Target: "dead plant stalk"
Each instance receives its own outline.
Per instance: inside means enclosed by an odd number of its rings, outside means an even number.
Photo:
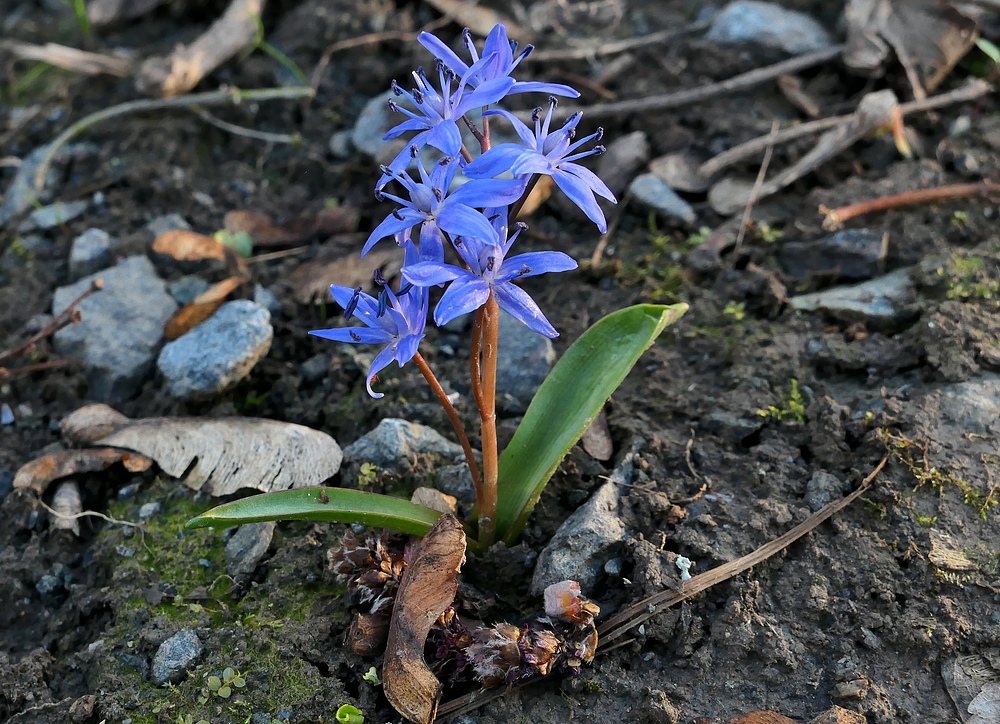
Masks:
[[[822,224],[824,229],[830,231],[842,228],[844,222],[867,214],[884,212],[908,206],[950,199],[980,196],[1000,195],[1000,184],[984,182],[982,183],[957,184],[928,189],[904,192],[897,194],[867,200],[831,210],[821,205],[818,210],[826,216]]]

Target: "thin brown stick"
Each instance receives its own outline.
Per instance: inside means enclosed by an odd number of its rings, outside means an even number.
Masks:
[[[464,452],[476,491],[477,504],[481,498],[482,488],[482,483],[479,470],[465,429],[453,405],[431,369],[419,351],[413,358],[428,384],[441,404],[452,424]]]
[[[765,150],[770,145],[779,145],[834,128],[849,122],[854,118],[854,113],[821,119],[796,125],[779,131],[775,134],[766,134],[729,149],[708,160],[698,168],[698,173],[703,176],[711,177],[723,169],[745,158]],[[908,114],[933,110],[956,103],[978,99],[993,90],[990,84],[978,79],[972,79],[958,89],[929,98],[901,104],[898,109],[904,117]]]
[[[779,76],[800,71],[824,63],[837,57],[842,51],[842,46],[837,46],[818,52],[801,56],[750,71],[719,82],[671,93],[590,106],[558,106],[553,113],[553,118],[564,119],[581,110],[590,118],[620,116],[635,113],[676,108],[708,100],[717,96],[744,90],[775,79]],[[530,117],[530,113],[517,114],[524,119]]]
[[[245,102],[258,102],[271,100],[303,98],[312,95],[312,89],[299,87],[280,87],[271,89],[243,90],[235,88],[226,88],[215,91],[161,99],[144,99],[126,102],[88,115],[70,126],[49,143],[45,154],[41,160],[34,179],[35,190],[40,190],[44,187],[49,168],[59,149],[75,137],[97,124],[118,117],[134,113],[155,111],[176,108],[185,108],[231,104],[236,105]]]
[[[605,252],[611,238],[617,229],[621,219],[628,204],[632,197],[631,190],[626,190],[625,194],[618,206],[617,212],[609,223],[607,231],[600,238],[591,257],[590,263],[592,269],[596,269],[601,263]]]
[[[499,330],[499,306],[492,292],[483,308],[483,344],[482,384],[481,431],[484,474],[483,484],[484,496],[484,504],[479,510],[479,543],[485,549],[492,545],[495,539],[496,516],[497,510],[498,450],[496,418],[496,397],[497,353]]]
[[[49,42],[44,45],[37,45],[16,40],[0,40],[0,50],[8,51],[18,58],[43,62],[69,71],[90,75],[105,73],[121,77],[127,76],[130,71],[129,62],[122,58],[94,53],[63,45]]]
[[[773,141],[767,146],[765,154],[743,213],[734,248],[734,263],[736,263],[737,253],[741,247],[749,224],[753,207],[760,193],[772,155],[774,146],[773,139],[778,131],[778,122],[774,120],[770,136]]]
[[[883,212],[913,205],[949,199],[1000,194],[1000,184],[984,182],[982,183],[956,184],[929,189],[909,191],[864,201],[831,210],[824,206],[819,206],[819,211],[825,215],[822,225],[825,230],[835,230],[841,228],[844,222],[867,214]]]
[[[751,568],[784,549],[844,508],[860,496],[886,465],[890,455],[886,455],[862,482],[857,489],[842,499],[829,504],[783,535],[747,555],[698,575],[681,584],[680,590],[666,590],[638,602],[604,622],[599,628],[600,646],[604,646],[638,625],[666,609],[742,572]]]
[[[313,247],[311,244],[292,248],[253,256],[245,260],[247,264],[257,263],[280,259],[301,254]]]
[[[36,372],[45,371],[70,367],[77,363],[72,360],[59,359],[43,363],[28,365],[11,369],[4,367],[0,367],[0,382],[4,382],[18,375],[28,374]]]
[[[85,299],[103,287],[101,280],[94,280],[89,288],[82,293],[63,310],[54,317],[39,331],[20,346],[0,353],[0,363],[4,363],[29,351],[35,344],[65,327],[78,321],[76,306]]]
[[[707,29],[711,25],[710,21],[702,21],[678,30],[661,31],[635,38],[605,43],[596,46],[546,51],[536,51],[528,55],[522,62],[539,62],[589,59],[601,56],[621,53],[632,49],[654,45],[667,43],[678,38]]]

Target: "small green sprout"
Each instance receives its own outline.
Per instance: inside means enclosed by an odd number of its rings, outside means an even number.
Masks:
[[[687,245],[692,247],[700,245],[704,243],[712,233],[712,228],[702,225],[696,233],[692,233],[686,240]]]
[[[757,226],[757,236],[763,243],[772,244],[778,242],[783,238],[783,231],[779,229],[776,229],[765,223],[759,223]]]
[[[365,717],[360,710],[349,704],[343,704],[337,711],[335,715],[336,721],[340,724],[364,724]]]
[[[246,685],[245,677],[240,673],[231,667],[226,667],[223,672],[221,677],[217,675],[209,675],[206,679],[206,687],[202,689],[202,695],[201,702],[204,706],[212,694],[223,699],[228,699],[232,694],[234,689],[243,689]]]
[[[738,322],[743,320],[746,314],[745,307],[745,303],[739,302],[740,303],[729,301],[723,309],[723,313]]]
[[[791,378],[789,396],[780,407],[771,405],[764,409],[758,410],[757,414],[761,417],[770,417],[780,421],[790,420],[802,423],[806,422],[805,403],[797,379]]]
[[[358,477],[358,485],[360,489],[364,489],[371,488],[376,481],[377,472],[378,468],[374,463],[366,462],[361,464]]]
[[[365,681],[376,687],[382,685],[376,669],[373,665],[362,677]]]
[[[950,223],[960,229],[965,229],[969,219],[969,215],[967,211],[961,210],[957,210],[951,215]]]
[[[232,232],[226,229],[222,229],[215,232],[213,238],[222,244],[233,249],[242,257],[247,258],[252,255],[253,247],[252,237],[246,231]]]

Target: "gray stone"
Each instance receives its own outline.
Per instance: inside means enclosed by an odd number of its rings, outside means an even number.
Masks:
[[[189,629],[183,629],[160,645],[152,661],[152,677],[154,684],[159,686],[168,683],[179,683],[184,677],[188,668],[192,666],[201,655],[203,648],[200,640],[195,632]]]
[[[159,514],[162,509],[162,504],[158,501],[151,501],[142,505],[137,513],[141,521],[147,521]]]
[[[113,251],[118,241],[102,229],[94,228],[89,228],[73,240],[70,252],[68,268],[70,280],[75,281],[83,276],[94,273],[109,266],[113,260]]]
[[[53,321],[53,316],[50,314],[44,313],[40,313],[35,315],[25,323],[25,331],[31,334],[34,334],[40,331]]]
[[[172,213],[160,216],[147,223],[146,228],[155,238],[168,231],[175,230],[190,231],[191,227],[185,219],[180,215],[176,213]]]
[[[648,162],[650,153],[650,145],[646,134],[640,130],[618,137],[608,143],[606,152],[599,157],[597,165],[597,174],[615,195],[619,197],[627,187],[634,174]]]
[[[168,284],[168,290],[171,295],[179,305],[184,306],[193,302],[196,297],[208,290],[212,286],[209,282],[195,275],[185,275],[173,281]]]
[[[443,466],[435,471],[435,487],[442,492],[457,499],[459,503],[468,506],[475,504],[476,495],[471,473],[467,464],[459,462],[459,464]]]
[[[414,457],[431,455],[446,458],[451,460],[464,459],[464,454],[460,445],[449,441],[432,428],[400,419],[390,418],[382,420],[376,428],[343,449],[345,463],[360,463],[369,462],[381,469],[391,470],[400,465],[409,465]]]
[[[265,522],[248,524],[240,526],[226,544],[225,550],[226,566],[227,573],[233,577],[251,575],[270,545],[276,525],[273,521]]]
[[[15,416],[13,410],[7,402],[0,404],[0,425],[7,426],[14,424],[15,420]]]
[[[813,512],[817,512],[826,505],[841,497],[850,490],[850,484],[842,481],[835,476],[825,471],[817,471],[807,483],[804,501]]]
[[[317,383],[329,374],[330,355],[321,353],[311,357],[301,364],[299,375],[304,382],[311,383]]]
[[[518,414],[524,412],[555,362],[556,354],[551,340],[534,332],[504,311],[500,316],[497,367],[497,389],[503,411],[509,414]]]
[[[620,489],[614,482],[607,482],[598,489],[589,500],[565,521],[539,556],[532,579],[531,595],[540,596],[546,587],[564,580],[574,580],[578,582],[585,595],[589,595],[603,571],[604,565],[614,556],[615,550],[626,538],[626,528],[619,516]]]
[[[328,143],[328,147],[332,155],[339,160],[347,160],[353,156],[352,137],[355,131],[346,129],[342,129],[333,133],[330,138]]]
[[[972,434],[995,440],[1000,432],[1000,377],[989,376],[960,383],[947,385],[941,388],[940,415],[941,426],[949,426],[966,434]]]
[[[900,321],[911,315],[915,291],[907,269],[900,269],[891,273],[857,285],[836,287],[818,292],[796,296],[790,300],[791,309],[802,311],[824,311],[844,321],[851,322],[861,320],[876,323],[890,323]]]
[[[6,226],[11,220],[39,202],[39,197],[35,190],[34,182],[43,157],[48,151],[48,145],[36,149],[23,159],[13,180],[3,196],[3,202],[0,206],[0,228]],[[82,157],[96,153],[99,147],[94,144],[71,144],[60,149],[55,155],[56,162]],[[46,179],[46,186],[55,181],[56,171],[51,166]]]
[[[355,148],[381,163],[389,163],[405,146],[405,140],[384,141],[383,137],[390,128],[403,120],[403,115],[391,112],[387,105],[388,101],[397,97],[389,90],[369,100],[362,110],[351,133],[351,140]]]
[[[35,587],[38,592],[43,595],[51,595],[62,589],[64,584],[61,578],[50,574],[46,574],[40,577]]]
[[[13,483],[14,475],[11,470],[0,470],[0,504],[13,490]]]
[[[254,302],[266,308],[272,316],[277,316],[281,311],[281,304],[277,296],[272,292],[258,283],[254,289]]]
[[[45,230],[59,226],[78,217],[85,212],[89,205],[89,201],[81,200],[69,202],[57,202],[34,210],[18,229],[22,232],[27,232],[35,230]]]
[[[689,224],[696,222],[695,210],[659,177],[651,173],[647,173],[636,177],[629,186],[629,190],[633,198],[642,205],[666,217],[676,219]]]
[[[884,260],[884,235],[882,231],[866,229],[844,229],[817,240],[804,242],[784,242],[778,253],[778,259],[784,271],[794,278],[799,279],[817,275],[833,276],[854,281],[869,279],[878,273]]]
[[[58,313],[87,289],[95,278],[103,279],[104,288],[81,302],[82,321],[59,331],[54,337],[55,349],[61,355],[81,359],[90,384],[89,397],[104,402],[121,402],[137,392],[151,369],[156,350],[161,342],[164,326],[178,307],[166,291],[164,282],[157,276],[151,262],[144,256],[134,256],[123,260],[113,267],[56,290],[53,301],[53,312]]]
[[[179,338],[165,345],[159,356],[157,367],[165,379],[167,392],[178,399],[189,400],[207,398],[227,390],[243,379],[260,359],[269,351],[273,335],[269,312],[263,307],[246,299],[226,303],[210,318]]]
[[[795,55],[816,52],[830,47],[835,43],[829,32],[818,22],[806,14],[786,9],[778,4],[753,0],[738,0],[727,5],[715,18],[706,38],[721,45],[734,45],[751,43],[779,50]]]
[[[702,426],[705,431],[718,436],[732,443],[738,443],[760,430],[763,425],[761,417],[747,417],[718,407],[714,407],[701,421]]]

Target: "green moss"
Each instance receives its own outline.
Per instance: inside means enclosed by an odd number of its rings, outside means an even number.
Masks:
[[[952,253],[947,263],[936,270],[938,276],[944,278],[947,284],[947,295],[948,299],[969,300],[990,300],[1000,298],[1000,281],[994,260],[960,251]]]
[[[797,379],[791,378],[789,396],[777,406],[772,405],[757,411],[758,416],[774,418],[779,421],[795,421],[801,423],[806,422],[805,403]]]

